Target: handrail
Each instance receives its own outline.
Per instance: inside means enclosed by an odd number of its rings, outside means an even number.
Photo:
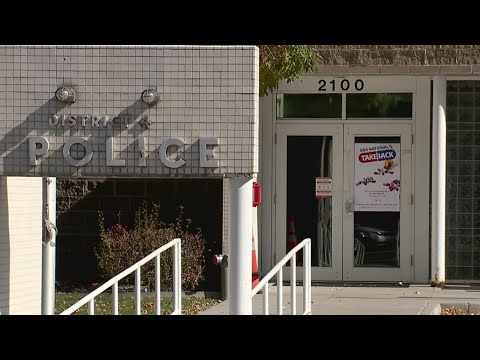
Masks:
[[[112,310],[114,315],[118,315],[118,282],[135,271],[135,275],[136,314],[140,314],[141,301],[140,300],[140,267],[156,257],[156,314],[160,316],[160,254],[172,247],[175,247],[173,257],[174,264],[173,269],[174,310],[171,315],[181,314],[181,238],[175,238],[168,243],[162,246],[117,275],[112,278],[65,310],[59,315],[70,315],[81,307],[88,303],[89,309],[89,315],[94,315],[94,298],[113,286],[112,293],[113,293],[112,302]]]
[[[263,293],[264,305],[264,314],[268,315],[268,281],[272,279],[278,272],[277,283],[277,296],[278,314],[282,316],[283,310],[282,302],[283,278],[283,266],[290,261],[291,275],[290,283],[291,293],[291,309],[292,315],[296,315],[296,253],[303,248],[303,259],[304,277],[303,281],[304,289],[303,295],[304,311],[302,315],[311,314],[311,238],[306,238],[287,253],[284,258],[277,263],[262,279],[252,291],[251,295],[252,299],[262,288],[265,288]]]

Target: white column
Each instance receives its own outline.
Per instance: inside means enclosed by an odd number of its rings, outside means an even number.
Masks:
[[[55,303],[55,285],[56,237],[56,177],[43,177],[43,218],[42,261],[42,315],[54,315]],[[45,236],[46,228],[45,219],[50,221],[53,226],[47,234],[49,237],[49,241],[45,242]]]
[[[443,287],[445,283],[445,214],[446,192],[446,80],[444,76],[434,76],[433,81],[433,116],[432,139],[432,244],[431,279],[431,286],[439,286]]]
[[[229,289],[229,315],[252,315],[252,310],[251,290],[252,284],[252,214],[253,216],[252,195],[253,179],[245,177],[230,178],[230,235],[229,274],[229,279],[228,283]]]

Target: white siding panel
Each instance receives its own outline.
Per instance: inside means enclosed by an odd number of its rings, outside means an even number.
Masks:
[[[0,178],[0,206],[2,210],[0,214],[0,313],[5,314],[41,314],[41,263],[42,249],[41,245],[42,227],[42,178],[12,177]]]
[[[10,262],[8,230],[7,187],[7,178],[3,177],[0,177],[0,246],[1,244],[0,253],[0,314],[9,314],[9,272]]]

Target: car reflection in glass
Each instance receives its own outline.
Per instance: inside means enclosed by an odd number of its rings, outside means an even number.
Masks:
[[[356,225],[354,228],[355,246],[354,245],[355,266],[368,266],[381,267],[385,266],[390,267],[392,266],[397,267],[399,263],[399,242],[397,229],[365,226]]]
[[[377,228],[379,227],[355,226],[355,237],[368,249],[372,249],[376,248],[383,249],[391,249],[396,248],[396,230]]]

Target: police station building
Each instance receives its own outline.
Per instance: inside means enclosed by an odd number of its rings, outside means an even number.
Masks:
[[[57,278],[70,271],[67,266],[74,263],[78,274],[82,264],[74,262],[86,248],[93,248],[98,232],[95,216],[98,210],[133,212],[142,199],[155,200],[165,212],[180,199],[199,226],[204,227],[209,246],[205,256],[232,251],[232,233],[239,234],[238,224],[232,222],[241,194],[236,190],[255,181],[262,185],[262,204],[252,210],[251,226],[261,274],[266,274],[294,244],[309,236],[312,240],[312,278],[313,282],[444,283],[470,283],[480,281],[480,76],[480,46],[386,46],[358,45],[354,46],[317,46],[321,58],[312,73],[305,74],[291,83],[281,82],[277,90],[263,97],[258,97],[258,49],[253,46],[1,46],[0,53],[0,313],[40,313],[42,265],[42,177],[56,177],[57,217]],[[218,276],[218,269],[206,264],[207,278]]]

